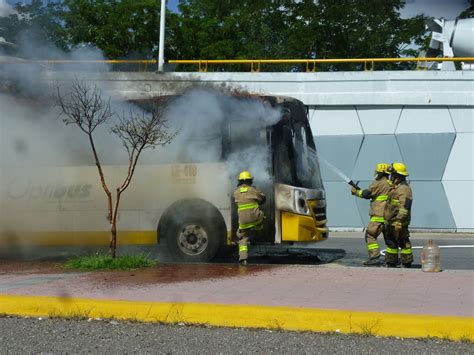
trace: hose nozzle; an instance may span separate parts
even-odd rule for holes
[[[347,183],[350,185],[355,188],[355,189],[360,190],[360,187],[358,186],[358,182],[356,183],[351,180]]]

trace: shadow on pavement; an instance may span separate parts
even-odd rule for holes
[[[248,260],[250,264],[274,264],[281,265],[285,264],[300,265],[317,265],[331,263],[341,259],[347,254],[344,249],[320,249],[298,248],[290,248],[278,246],[256,246],[250,248]],[[238,259],[238,255],[237,251],[234,251],[227,255],[217,257],[213,262],[222,263],[237,263]]]

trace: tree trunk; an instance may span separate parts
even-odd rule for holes
[[[117,187],[116,193],[116,197],[115,204],[113,210],[111,222],[111,233],[110,250],[110,254],[112,258],[116,258],[117,233],[117,222],[118,210],[120,201],[121,189]]]
[[[116,258],[116,251],[117,233],[116,225],[115,221],[114,221],[111,226],[111,236],[109,252],[111,257],[114,259]]]

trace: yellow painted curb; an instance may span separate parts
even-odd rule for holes
[[[34,296],[0,295],[0,314],[26,316],[42,316],[72,318],[109,318],[150,322],[204,324],[215,326],[259,328],[300,331],[355,333],[367,335],[394,336],[412,338],[435,337],[454,340],[467,340],[474,341],[474,317],[456,317],[384,313],[272,306],[211,304],[201,303],[184,303],[150,302]]]

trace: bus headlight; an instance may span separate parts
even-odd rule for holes
[[[276,208],[280,210],[297,213],[303,215],[310,215],[310,211],[307,202],[308,197],[305,189],[300,189],[292,186],[281,184],[276,184],[275,189],[275,200]]]
[[[304,191],[300,190],[295,190],[295,204],[296,210],[299,214],[310,215],[310,212],[306,201],[307,199],[306,194]]]

